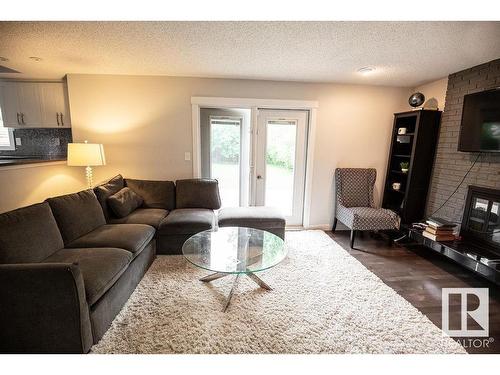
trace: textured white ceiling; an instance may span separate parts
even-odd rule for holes
[[[0,73],[0,77],[25,78],[59,78],[69,73],[189,76],[325,82],[338,82],[411,87],[490,60],[500,57],[500,22],[0,22],[0,56],[10,59],[0,64],[19,71],[23,74]],[[355,71],[364,66],[373,66],[377,71],[365,76]],[[29,56],[42,57],[41,63],[30,60]]]

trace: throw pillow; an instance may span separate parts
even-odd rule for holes
[[[115,215],[119,218],[127,216],[137,208],[141,206],[143,202],[143,198],[136,193],[128,187],[125,187],[119,191],[111,196],[107,198],[107,203]]]

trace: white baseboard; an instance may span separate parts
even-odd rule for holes
[[[326,231],[331,230],[331,225],[327,224],[319,224],[315,225],[310,225],[304,228],[304,229],[311,230],[322,230]]]
[[[316,230],[331,231],[333,225],[329,224],[316,224],[318,225],[300,226],[286,226],[286,230],[288,231],[299,230]],[[336,231],[350,231],[350,229],[345,226],[341,223],[339,222],[337,225]]]

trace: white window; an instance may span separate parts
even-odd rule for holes
[[[13,129],[9,128],[5,128],[3,122],[1,112],[0,110],[0,151],[3,150],[15,150],[15,146],[13,134]]]

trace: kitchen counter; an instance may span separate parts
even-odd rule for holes
[[[32,164],[36,164],[61,161],[66,161],[66,157],[40,158],[24,158],[3,156],[0,159],[0,167],[20,165]]]

